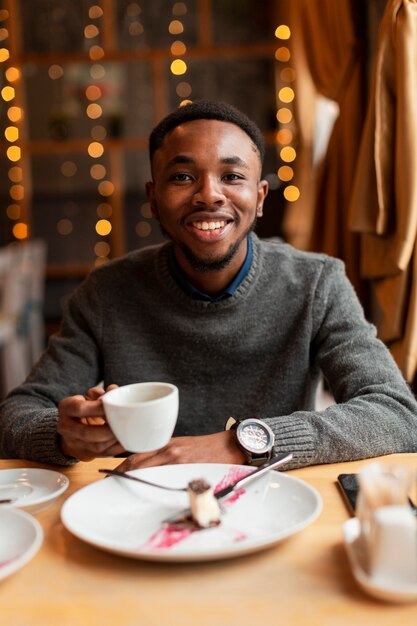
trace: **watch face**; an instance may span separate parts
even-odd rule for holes
[[[273,442],[270,430],[262,422],[253,420],[246,420],[238,425],[237,434],[240,443],[247,449],[256,454],[261,454],[270,450]]]

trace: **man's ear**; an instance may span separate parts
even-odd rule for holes
[[[155,199],[155,195],[154,184],[151,180],[145,184],[146,193],[150,204],[151,211],[153,216],[158,220],[159,216]]]
[[[263,204],[266,197],[268,193],[269,188],[268,183],[266,180],[261,180],[258,184],[258,199],[256,212],[256,216],[258,217],[262,217],[263,213]]]

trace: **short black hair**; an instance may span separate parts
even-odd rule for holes
[[[186,104],[173,111],[160,121],[151,133],[149,140],[149,153],[151,164],[155,151],[161,147],[166,134],[181,124],[192,121],[202,119],[215,120],[227,122],[234,124],[242,129],[251,139],[257,148],[259,152],[261,163],[263,163],[265,152],[265,143],[262,133],[256,124],[237,108],[225,102],[206,100],[198,100]]]

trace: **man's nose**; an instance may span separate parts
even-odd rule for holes
[[[198,187],[194,195],[193,200],[195,204],[207,206],[213,205],[222,206],[226,201],[226,197],[221,182],[216,177],[210,176],[205,176],[200,179]]]

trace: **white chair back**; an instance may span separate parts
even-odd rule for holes
[[[46,244],[42,241],[35,240],[12,244],[0,249],[0,378],[1,394],[5,395],[25,379],[35,361],[39,358],[44,346],[44,326],[42,312],[44,293],[46,258]]]

